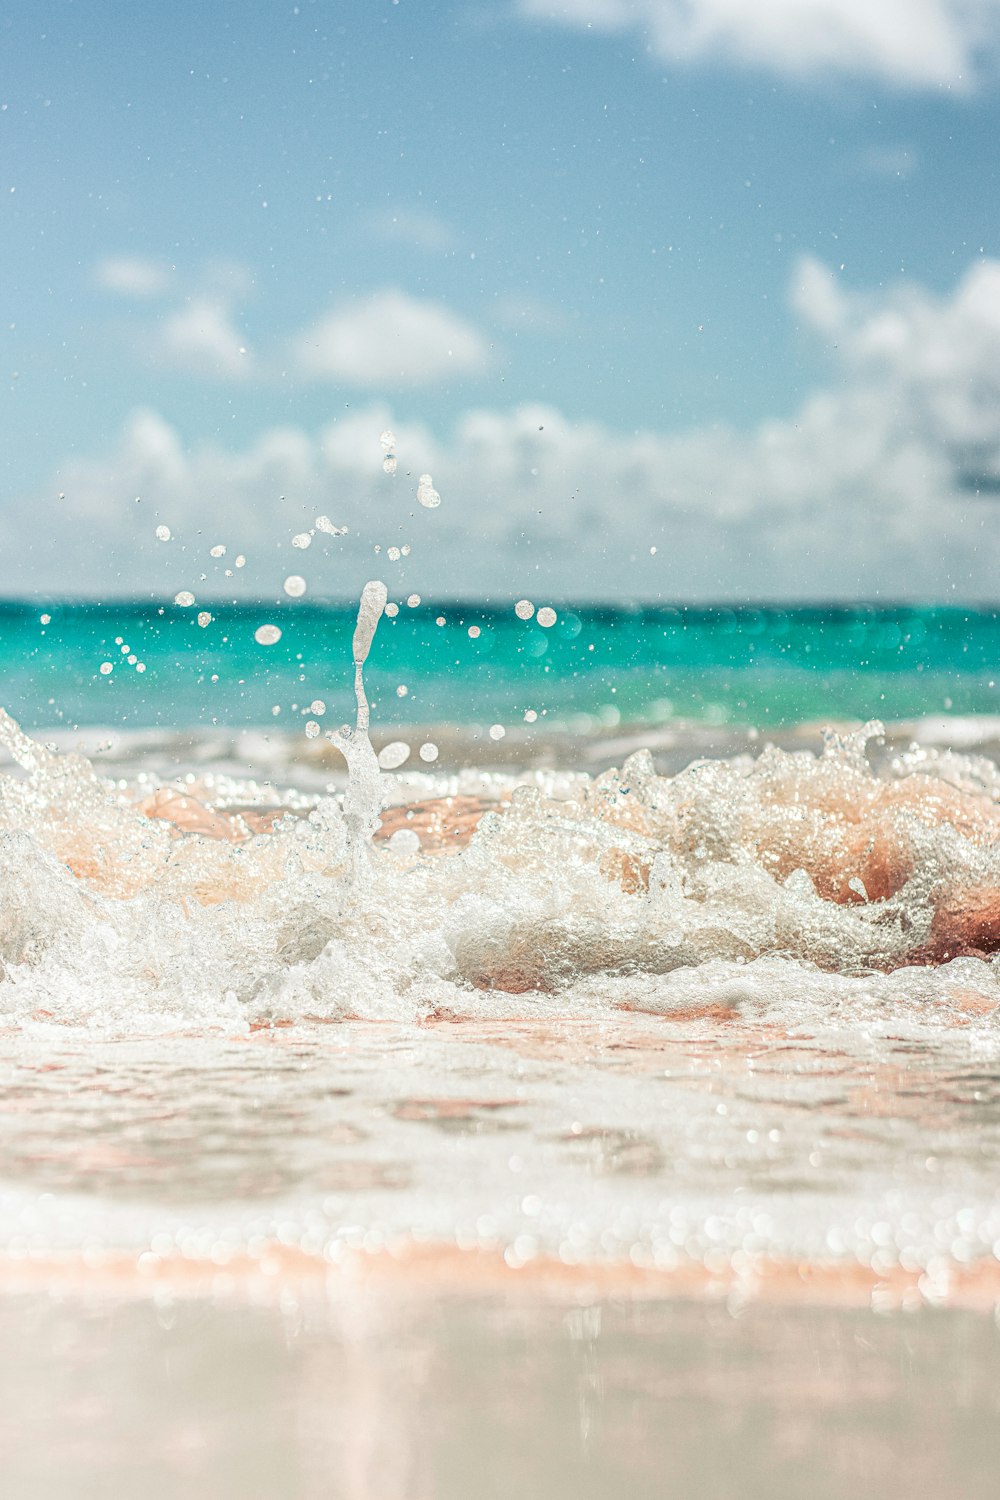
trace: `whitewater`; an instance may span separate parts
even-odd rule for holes
[[[382,583],[365,587],[353,641],[357,723],[329,733],[349,772],[321,792],[235,776],[210,764],[173,780],[121,765],[107,778],[83,755],[44,746],[2,715],[0,737],[9,763],[0,780],[0,1005],[4,1083],[22,1103],[10,1135],[0,1223],[9,1266],[81,1251],[119,1266],[259,1265],[277,1250],[310,1275],[354,1252],[473,1251],[507,1264],[588,1265],[756,1282],[803,1258],[817,1277],[862,1273],[892,1296],[993,1296],[1000,1242],[995,1115],[1000,994],[1000,773],[988,758],[923,747],[880,753],[880,725],[828,736],[819,752],[769,747],[659,775],[645,750],[606,771],[382,771],[370,739],[363,671],[387,597]],[[73,1086],[94,1097],[85,1145],[64,1118]]]

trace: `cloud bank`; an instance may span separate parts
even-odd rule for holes
[[[655,56],[668,63],[732,62],[793,78],[815,77],[829,72],[875,78],[904,89],[947,88],[963,92],[975,86],[987,61],[995,61],[999,0],[821,0],[516,0],[517,9],[523,17],[604,33],[639,33]]]
[[[351,597],[369,575],[432,597],[595,599],[996,599],[1000,559],[1000,261],[976,262],[949,296],[910,284],[874,296],[846,289],[838,275],[815,259],[804,259],[792,278],[791,303],[805,331],[829,347],[830,381],[806,399],[792,420],[767,421],[747,433],[725,426],[679,433],[621,432],[540,406],[467,411],[445,438],[405,419],[405,408],[374,404],[315,431],[273,427],[242,451],[206,444],[189,447],[163,414],[135,413],[114,451],[62,464],[48,492],[6,513],[0,537],[24,591],[130,595],[190,588],[197,596],[276,595],[287,571],[306,575],[313,593]],[[350,531],[342,540],[317,532],[309,551],[291,551],[291,536],[309,528],[320,513]],[[431,513],[415,503],[417,481],[430,472],[444,503]],[[398,472],[384,475],[380,434],[395,430]],[[389,562],[386,548],[407,542],[410,557]],[[247,568],[224,575],[236,551],[247,554]],[[156,544],[153,530],[168,524],[175,541]],[[227,559],[210,561],[208,548],[227,543]]]

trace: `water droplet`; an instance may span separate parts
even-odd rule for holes
[[[225,544],[218,544],[210,547],[210,556],[214,558],[220,558],[226,554],[227,549]]]
[[[181,607],[190,607],[194,605],[195,601],[195,596],[190,591],[182,590],[175,594],[174,603]]]
[[[537,623],[546,629],[554,625],[557,619],[557,614],[555,610],[547,606],[537,610]]]
[[[107,676],[113,671],[113,663],[107,661],[102,663],[101,664],[99,670],[101,674]]]
[[[312,535],[310,532],[300,532],[292,537],[292,546],[299,549],[306,549],[311,545]]]
[[[315,525],[316,529],[330,535],[336,536],[347,535],[347,527],[337,527],[326,514],[315,517]]]
[[[127,660],[128,664],[133,665],[133,666],[137,664],[137,657],[134,653],[128,655]]]
[[[410,857],[418,853],[420,848],[420,837],[414,829],[400,828],[393,833],[387,842],[387,848],[395,855],[399,856]]]
[[[209,611],[201,611],[197,617],[197,622],[199,626],[203,628],[212,623],[213,617]]]
[[[391,618],[397,617],[399,610],[398,605],[393,602],[389,602],[385,607],[384,613]]]
[[[290,575],[284,579],[283,590],[289,597],[296,598],[302,597],[308,588],[305,579],[299,575]]]
[[[310,712],[317,716],[323,716],[326,711],[326,704],[323,700],[315,699],[310,705]]]
[[[403,741],[396,741],[385,745],[378,755],[378,761],[381,768],[388,771],[394,770],[404,764],[410,755],[410,746]]]
[[[308,720],[305,725],[305,734],[307,738],[312,739],[316,738],[320,733],[320,727],[319,723],[313,720]]]
[[[268,646],[276,643],[281,639],[282,633],[280,628],[272,624],[266,624],[257,628],[255,632],[255,639],[259,644]]]
[[[439,751],[437,745],[432,742],[426,742],[419,747],[419,753],[420,759],[427,763],[432,763],[438,759]]]
[[[246,563],[246,557],[242,554],[238,554],[235,559],[235,567],[240,568],[244,567]]]
[[[481,628],[475,625],[468,628],[468,636],[472,639],[476,639],[480,637],[481,633]]]
[[[407,605],[411,608],[415,608],[419,606],[421,602],[421,595],[414,593],[407,597]]]
[[[170,528],[165,525],[158,525],[155,530],[155,537],[161,542],[169,542],[172,538]]]
[[[136,665],[136,671],[143,674],[146,670],[146,664],[142,662],[138,662]]]
[[[404,684],[399,684],[396,688],[396,695],[401,698],[407,696],[409,692],[408,686]]]
[[[524,718],[525,722],[532,723],[536,722],[538,717],[537,710],[529,709],[524,712]]]
[[[443,627],[446,623],[446,618],[443,616],[438,616],[435,622],[438,627]]]
[[[416,499],[424,508],[437,508],[441,503],[441,497],[434,487],[431,475],[425,474],[419,477]]]
[[[497,741],[505,737],[506,731],[504,726],[500,724],[493,724],[489,730],[489,735],[492,740]]]
[[[398,561],[401,556],[401,552],[399,548],[395,546],[391,546],[387,548],[387,556],[389,560]]]
[[[44,613],[40,615],[40,623],[47,626],[51,621],[51,617],[48,613]]]
[[[402,544],[401,551],[403,556],[409,556],[411,552],[411,548],[409,544]]]
[[[394,450],[396,445],[396,441],[394,433],[391,430],[387,429],[380,434],[379,442],[384,453],[388,453]]]
[[[397,460],[395,454],[388,454],[383,458],[382,467],[384,472],[391,475],[395,474],[397,470]]]
[[[515,606],[515,613],[517,617],[523,620],[527,620],[531,619],[535,612],[535,608],[532,602],[526,599],[522,599],[517,602]]]

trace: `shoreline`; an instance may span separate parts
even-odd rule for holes
[[[553,716],[552,721],[510,725],[500,740],[491,738],[486,721],[463,724],[435,721],[373,725],[370,738],[376,753],[401,741],[410,746],[410,756],[400,768],[383,772],[388,787],[444,787],[463,775],[508,778],[551,772],[597,774],[620,763],[636,751],[649,749],[658,773],[673,775],[698,758],[721,759],[747,754],[756,757],[768,745],[784,751],[821,752],[829,735],[851,736],[865,727],[865,721],[853,718],[810,719],[786,726],[735,722],[717,724],[695,719],[643,720],[575,730]],[[291,728],[274,723],[128,727],[120,725],[38,725],[22,722],[24,733],[60,754],[80,754],[91,760],[97,773],[147,775],[168,781],[193,770],[196,775],[212,772],[257,779],[265,786],[319,795],[328,787],[342,790],[348,780],[342,756],[323,736],[309,739],[301,726]],[[940,713],[884,722],[870,742],[873,761],[880,763],[915,747],[929,754],[972,753],[1000,763],[1000,715]],[[429,742],[437,748],[437,758],[427,763],[418,756],[418,746]],[[0,772],[15,764],[7,749],[0,744]]]
[[[992,1314],[1000,1304],[1000,1260],[988,1257],[962,1266],[955,1260],[930,1272],[899,1267],[878,1271],[855,1261],[811,1261],[762,1255],[746,1256],[740,1268],[712,1269],[694,1261],[673,1267],[640,1266],[629,1260],[593,1261],[570,1265],[551,1255],[540,1255],[513,1266],[503,1253],[402,1239],[396,1247],[373,1251],[345,1248],[331,1258],[270,1242],[253,1255],[242,1251],[221,1264],[210,1257],[107,1251],[76,1255],[53,1254],[18,1258],[0,1255],[0,1298],[40,1291],[66,1297],[225,1299],[253,1302],[282,1298],[287,1292],[312,1292],[333,1300],[368,1293],[469,1301],[489,1296],[512,1294],[548,1302],[706,1300],[833,1308],[869,1308],[878,1313],[936,1307]]]

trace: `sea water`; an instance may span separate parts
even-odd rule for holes
[[[815,720],[916,720],[932,715],[1000,715],[1000,615],[994,610],[952,607],[780,606],[633,608],[559,605],[552,625],[538,623],[543,600],[527,620],[517,617],[513,596],[492,606],[423,600],[411,606],[401,594],[380,626],[379,649],[367,672],[375,726],[383,733],[396,724],[523,725],[525,712],[535,713],[533,735],[556,726],[581,734],[624,724],[741,726],[778,730]],[[7,706],[29,728],[88,726],[179,729],[218,726],[256,726],[299,733],[316,698],[337,721],[353,710],[352,685],[343,663],[357,605],[285,600],[254,605],[195,600],[191,603],[0,603],[0,671]],[[255,632],[276,624],[281,638],[262,646]]]
[[[469,1341],[503,1364],[519,1317],[543,1331],[555,1305],[572,1321],[544,1334],[538,1364],[512,1375],[524,1399],[552,1403],[566,1378],[576,1392],[562,1478],[527,1477],[525,1493],[560,1494],[632,1478],[659,1493],[599,1391],[634,1389],[610,1359],[623,1297],[716,1296],[731,1323],[750,1306],[808,1302],[804,1333],[818,1337],[817,1309],[839,1305],[917,1320],[899,1345],[965,1372],[964,1399],[926,1441],[944,1487],[982,1494],[997,1347],[982,1323],[926,1323],[1000,1305],[1000,777],[993,750],[992,616],[945,611],[752,611],[731,613],[557,611],[555,624],[446,609],[380,619],[386,594],[371,584],[358,613],[235,608],[200,626],[187,610],[20,610],[21,671],[8,690],[32,730],[0,719],[0,969],[4,1155],[0,1223],[8,1346],[59,1336],[82,1381],[88,1294],[117,1309],[109,1391],[130,1348],[155,1361],[185,1326],[184,1299],[212,1299],[203,1359],[228,1367],[245,1305],[253,1305],[266,1369],[284,1338],[316,1370],[341,1346],[363,1371],[370,1402],[309,1468],[316,1441],[292,1441],[287,1493],[320,1494],[331,1464],[359,1472],[353,1494],[469,1493],[453,1466],[472,1357],[442,1354]],[[677,1374],[666,1408],[676,1418],[689,1382],[718,1381],[715,1413],[728,1408],[734,1361],[763,1379],[792,1315],[687,1333],[680,1312],[630,1337],[624,1359]],[[865,1441],[865,1388],[886,1390],[888,1420],[926,1432],[934,1398],[901,1377],[895,1332],[838,1321],[827,1329],[847,1444]],[[433,1385],[450,1412],[447,1441],[422,1445],[423,1397],[394,1408],[396,1467],[387,1475],[362,1430],[388,1424],[397,1344],[417,1368],[443,1359]],[[777,1473],[791,1495],[801,1481],[777,1429],[760,1453],[739,1429],[749,1494]],[[863,1473],[834,1459],[832,1493],[904,1493],[905,1470],[875,1455]],[[139,1408],[125,1441],[112,1438],[89,1492],[142,1444]],[[895,720],[816,730],[815,715],[847,721],[862,699]],[[445,1292],[463,1296],[449,1329],[429,1330],[427,1309]],[[309,1372],[295,1375],[296,1419],[325,1397]],[[37,1461],[18,1443],[20,1492],[41,1494]],[[701,1484],[713,1482],[707,1436],[685,1459]],[[625,673],[612,672],[607,634],[636,648]],[[824,1440],[807,1405],[795,1440],[819,1452]],[[127,1306],[152,1297],[165,1343]],[[405,1313],[385,1287],[430,1294]],[[40,1287],[72,1300],[65,1317],[38,1300]],[[962,1439],[961,1409],[976,1412],[977,1444]],[[511,1277],[533,1309],[511,1312]],[[490,673],[472,653],[494,635]],[[967,1370],[959,1348],[986,1340]],[[791,1399],[776,1390],[766,1427]],[[667,670],[664,641],[688,660]]]

